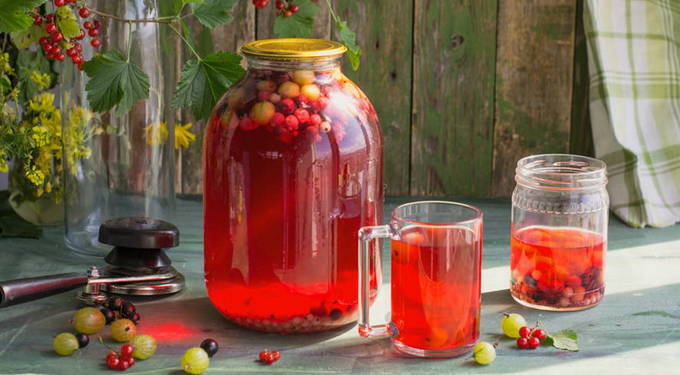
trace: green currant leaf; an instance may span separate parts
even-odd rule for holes
[[[211,29],[212,29],[225,24],[232,20],[232,10],[239,0],[205,0],[201,2],[195,2],[191,4],[194,15],[202,25]]]
[[[233,83],[242,77],[244,71],[240,64],[241,56],[227,51],[211,54],[200,60],[190,60],[186,62],[182,70],[172,103],[173,107],[178,108],[192,106],[192,111],[195,117],[200,120],[207,119],[218,100]]]
[[[319,8],[317,5],[309,0],[297,0],[295,3],[300,9],[290,17],[277,16],[275,20],[274,25],[274,33],[280,38],[307,38],[312,36],[313,24],[314,18]]]
[[[577,351],[579,350],[577,342],[578,337],[576,332],[570,329],[566,329],[558,332],[553,335],[548,335],[544,340],[544,345],[551,345],[558,349],[572,351]]]
[[[0,0],[0,32],[14,32],[26,29],[31,26],[33,22],[33,18],[28,15],[28,12],[32,10],[33,8],[41,5],[47,1],[45,0]]]
[[[20,50],[17,55],[17,65],[19,68],[17,72],[17,84],[20,92],[19,101],[25,103],[40,92],[38,85],[29,78],[34,71],[41,73],[46,73],[50,75],[52,80],[52,84],[55,85],[55,76],[51,69],[50,63],[43,54],[39,51]]]
[[[354,71],[358,70],[360,63],[360,57],[362,53],[361,48],[357,45],[356,38],[356,34],[350,29],[345,21],[337,20],[336,25],[339,39],[347,48],[347,56],[349,60]]]
[[[114,49],[103,52],[84,64],[84,70],[90,79],[86,86],[87,98],[93,111],[104,112],[116,106],[116,115],[121,116],[129,111],[136,101],[148,98],[149,94],[149,77],[137,66],[133,64],[119,51]]]
[[[23,49],[27,48],[37,41],[41,37],[48,35],[44,28],[40,26],[36,25],[31,25],[29,28],[19,31],[11,33],[11,38],[14,45],[19,49]]]
[[[60,32],[67,38],[71,38],[79,36],[80,31],[80,27],[77,21],[77,18],[69,6],[62,6],[57,9],[55,13],[56,15],[56,20],[55,22]]]

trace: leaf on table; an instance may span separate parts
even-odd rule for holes
[[[149,94],[149,77],[137,66],[133,64],[118,50],[108,50],[96,56],[84,64],[84,70],[90,79],[86,86],[88,100],[93,110],[99,112],[105,112],[116,106],[116,115],[121,116],[129,111],[137,101],[148,98]]]
[[[566,329],[558,332],[553,335],[549,335],[544,339],[543,344],[546,345],[551,345],[556,348],[562,350],[575,351],[579,350],[577,342],[578,337],[576,332],[570,329]]]
[[[39,51],[19,50],[17,56],[17,66],[20,67],[17,72],[17,82],[20,93],[20,101],[25,103],[36,95],[40,90],[37,84],[30,79],[30,77],[33,71],[49,74],[52,80],[52,85],[55,85],[55,78],[51,68],[50,63],[43,54]]]
[[[200,120],[207,119],[216,103],[229,87],[243,75],[244,71],[240,64],[241,56],[227,51],[211,54],[200,60],[193,59],[186,62],[182,70],[172,103],[173,107],[178,108],[192,106],[192,110],[195,117]]]
[[[80,30],[80,26],[78,22],[76,16],[69,6],[62,6],[57,9],[55,13],[56,15],[56,24],[63,36],[67,38],[71,38],[79,36]]]
[[[300,9],[290,17],[277,16],[274,23],[274,33],[280,38],[309,38],[312,34],[314,18],[319,8],[317,5],[309,0],[302,0],[294,2]]]
[[[27,14],[35,7],[39,6],[46,2],[46,0],[0,0],[0,32],[14,32],[26,29],[32,25],[34,19]]]
[[[29,28],[19,31],[11,33],[11,39],[15,46],[19,49],[26,49],[34,43],[41,37],[48,35],[44,28],[37,25],[31,25]]]
[[[237,4],[238,0],[205,0],[201,2],[192,2],[191,7],[194,15],[202,25],[211,29],[212,29],[225,24],[232,20],[232,12],[235,5]]]
[[[42,229],[39,227],[23,219],[14,212],[9,203],[10,193],[6,189],[5,191],[0,191],[0,237],[11,237],[38,238],[42,235]]]
[[[347,56],[349,60],[354,71],[358,70],[360,63],[361,49],[356,42],[356,34],[348,27],[347,22],[338,20],[336,24],[339,39],[347,48]]]
[[[678,315],[659,310],[653,310],[649,311],[645,311],[632,314],[634,316],[649,316],[653,315],[670,318],[676,319],[680,319],[680,315]]]

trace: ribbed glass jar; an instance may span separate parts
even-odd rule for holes
[[[579,310],[595,306],[602,300],[605,287],[603,276],[607,239],[608,213],[609,200],[606,188],[606,165],[602,161],[584,156],[560,154],[526,156],[518,162],[516,172],[516,186],[512,198],[511,257],[511,294],[516,301],[523,305],[542,310],[561,311]]]
[[[247,56],[248,68],[246,76],[229,90],[215,108],[206,130],[204,153],[204,243],[206,288],[211,301],[221,313],[235,323],[254,329],[287,333],[326,330],[355,321],[357,317],[358,267],[358,229],[364,226],[376,225],[382,220],[383,197],[382,161],[383,149],[381,133],[374,108],[360,89],[343,74],[340,68],[344,46],[334,42],[304,39],[280,39],[251,42],[243,46],[242,51]],[[379,259],[373,250],[371,273],[371,299],[375,297],[380,276]]]

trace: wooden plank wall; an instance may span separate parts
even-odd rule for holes
[[[514,186],[514,168],[519,157],[539,153],[569,152],[589,155],[593,153],[588,113],[586,57],[581,18],[582,0],[331,0],[337,12],[356,32],[363,51],[360,70],[354,73],[347,65],[344,72],[362,87],[373,103],[380,117],[385,141],[385,178],[387,195],[508,197]],[[245,41],[272,37],[273,13],[271,7],[256,13],[248,0],[242,0],[236,13],[236,22],[211,32],[217,49],[234,51]],[[179,193],[192,195],[201,193],[200,168],[200,138],[190,149],[181,151],[177,187]],[[319,2],[321,9],[314,26],[314,38],[335,38],[324,0]],[[195,124],[195,131],[202,132],[201,124]]]

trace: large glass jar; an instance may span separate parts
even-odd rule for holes
[[[248,68],[246,76],[229,90],[214,109],[206,134],[204,152],[204,201],[205,277],[208,294],[215,307],[231,321],[249,328],[287,333],[325,330],[355,321],[357,306],[358,228],[378,224],[382,217],[383,195],[382,161],[383,147],[381,133],[373,106],[359,88],[342,73],[340,67],[344,46],[334,42],[304,39],[257,40],[246,44],[240,50],[247,56]],[[379,258],[374,248],[371,271],[372,297],[376,294],[380,276]]]
[[[169,30],[161,24],[140,20],[162,16],[162,0],[89,0],[88,7],[121,18],[140,21],[127,23],[111,17],[96,17],[102,25],[98,37],[104,50],[126,51],[131,62],[147,74],[150,88],[148,98],[135,102],[130,111],[119,113],[115,107],[104,113],[96,113],[91,110],[87,92],[88,77],[69,62],[60,63],[60,92],[64,135],[65,171],[65,242],[73,250],[84,255],[105,256],[111,248],[98,242],[99,226],[108,219],[129,216],[146,216],[169,221],[175,221],[175,160],[174,137],[175,111],[169,107],[167,91],[174,86],[174,67],[180,57],[175,50],[162,48],[171,38]],[[88,43],[83,43],[83,56],[89,61],[95,52]]]
[[[603,276],[607,239],[608,211],[609,200],[606,188],[606,167],[603,161],[583,156],[556,154],[528,156],[517,163],[516,176],[517,184],[512,197],[511,256],[511,294],[516,301],[523,305],[542,310],[561,311],[579,310],[595,306],[602,300],[605,287]]]

